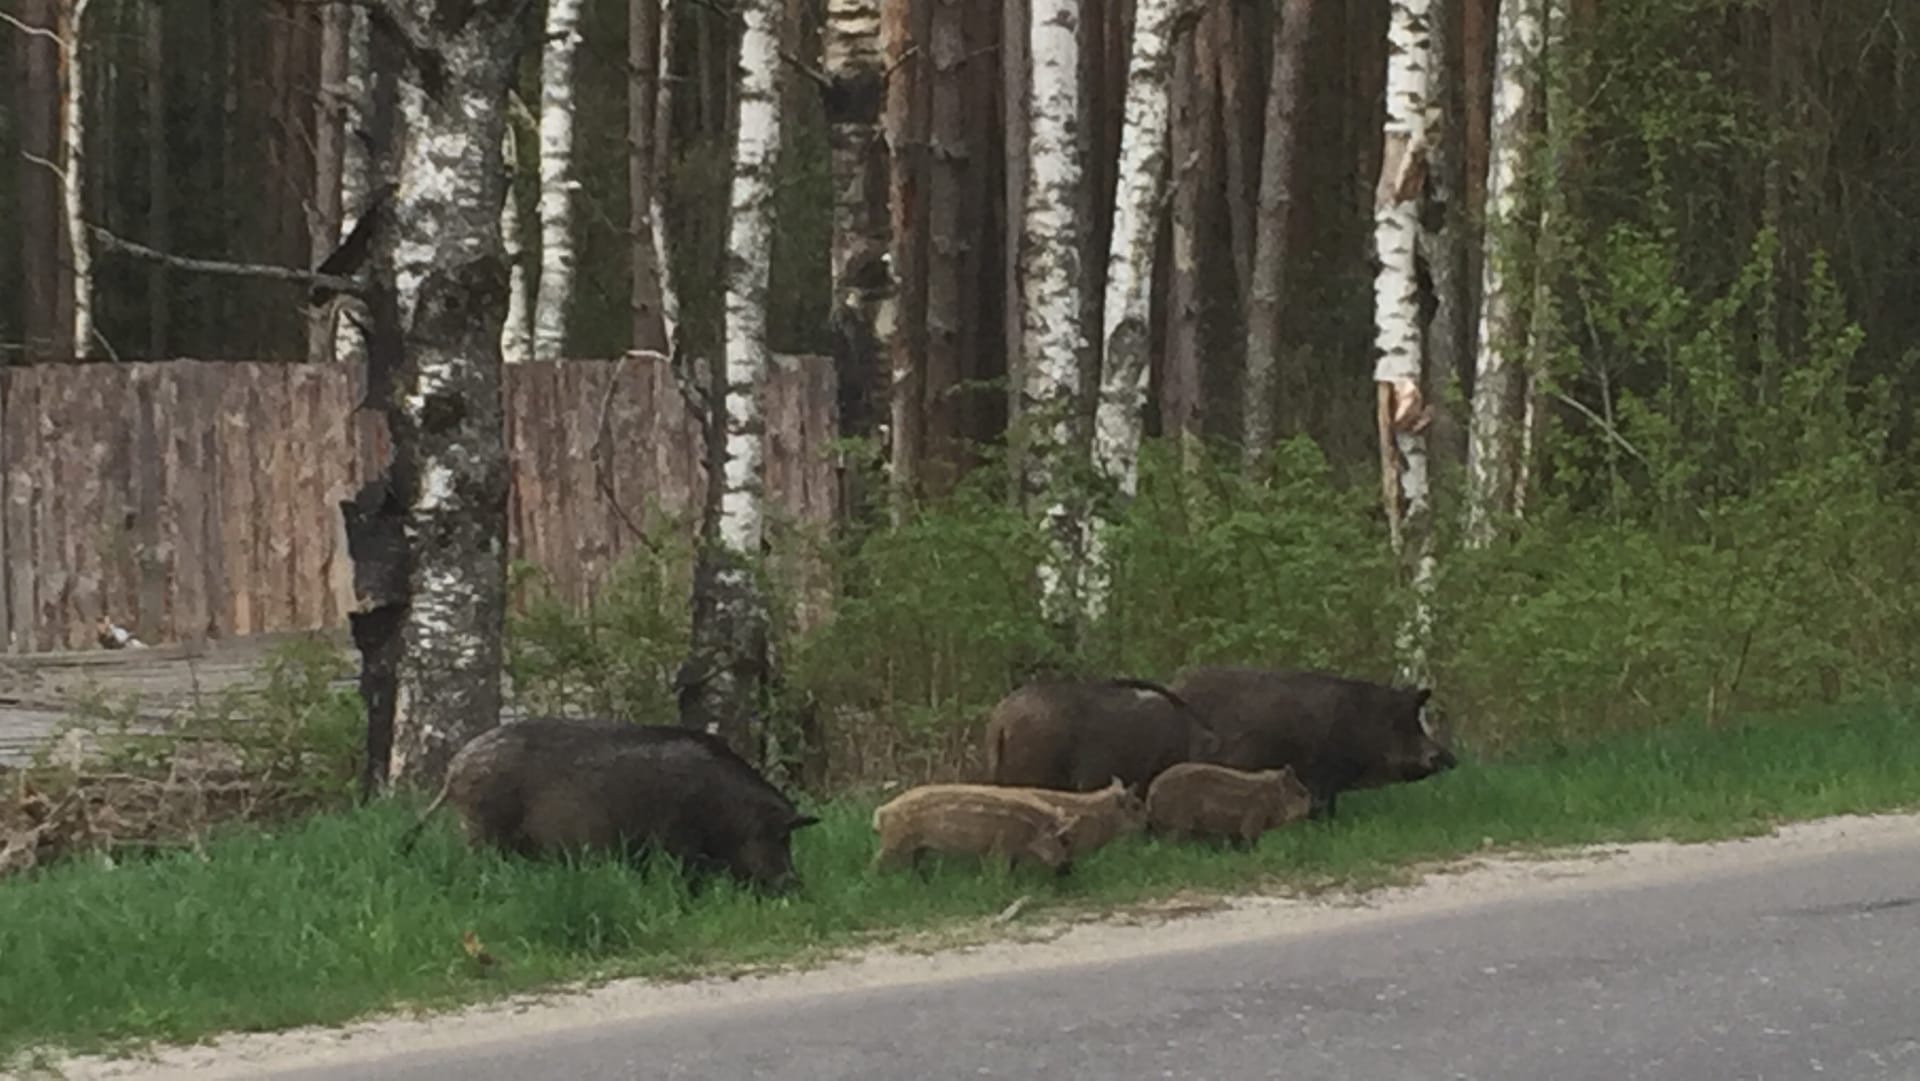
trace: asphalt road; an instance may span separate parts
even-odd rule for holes
[[[1391,916],[1362,925],[1121,961],[677,1013],[339,1067],[260,1075],[288,1079],[515,1081],[532,1078],[820,1081],[1009,1078],[1103,1081],[1138,1078],[1396,1081],[1446,1079],[1766,1081],[1813,1078],[1920,1079],[1920,837],[1864,851],[1805,854],[1767,866],[1620,888],[1602,878],[1570,895],[1494,902],[1448,913]]]

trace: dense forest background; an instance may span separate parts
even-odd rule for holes
[[[1461,544],[1458,523],[1477,341],[1469,318],[1448,348],[1429,342],[1439,568],[1432,664],[1457,719],[1482,743],[1910,686],[1920,667],[1914,405],[1920,386],[1920,6],[1768,0],[1570,0],[1552,5],[1539,130],[1521,179],[1541,213],[1515,264],[1525,281],[1532,481],[1492,547]],[[1278,3],[1211,0],[1180,23],[1174,54],[1170,187],[1155,271],[1149,435],[1193,431],[1202,442],[1156,441],[1113,550],[1115,602],[1073,647],[1072,667],[1159,673],[1202,660],[1271,658],[1388,673],[1407,584],[1381,524],[1375,423],[1373,239],[1388,44],[1387,0],[1285,4],[1307,21],[1287,190],[1270,456],[1243,464],[1249,302]],[[841,577],[835,619],[788,635],[789,684],[831,710],[887,717],[892,740],[830,735],[847,770],[874,756],[939,758],[965,737],[936,722],[989,702],[1054,643],[1022,582],[1038,557],[1032,522],[1004,499],[1000,454],[1018,345],[1009,97],[1025,48],[1004,36],[1017,0],[888,3],[893,220],[910,259],[895,264],[907,390],[872,367],[843,367],[843,434],[889,442],[910,512],[820,541]],[[290,0],[92,0],[84,23],[86,216],[112,234],[183,256],[312,267],[324,14]],[[74,348],[56,155],[61,83],[54,44],[11,30],[0,133],[0,349],[9,363],[189,358],[307,361],[306,285],[209,277],[102,250],[94,263],[97,342]],[[719,352],[735,25],[723,0],[667,2],[669,129],[660,177],[684,353]],[[610,358],[633,348],[629,4],[647,0],[584,0],[573,95],[576,277],[566,315],[565,356]],[[775,351],[847,355],[836,343],[829,83],[821,75],[824,1],[785,4],[782,139],[768,316]],[[685,650],[684,555],[668,546],[641,553],[596,615],[532,606],[514,662],[526,687],[666,715],[670,660]],[[1497,14],[1492,0],[1447,3],[1443,91],[1453,154],[1441,209],[1471,238],[1457,266],[1471,303],[1489,258],[1508,258],[1507,238],[1483,228]],[[1082,9],[1087,297],[1095,327],[1114,203],[1132,3],[1087,0]],[[539,141],[520,118],[514,193],[523,223],[537,221]],[[72,0],[9,0],[18,22],[56,26]],[[519,98],[539,103],[541,50],[522,56]],[[528,269],[541,259],[538,226],[520,237]],[[584,693],[564,675],[614,672]],[[534,3],[524,17],[537,42],[544,12]]]

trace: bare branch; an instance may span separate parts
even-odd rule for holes
[[[1553,397],[1577,411],[1597,426],[1610,440],[1644,464],[1647,460],[1643,454],[1632,444],[1610,423],[1585,404],[1563,392],[1551,391]]]
[[[21,154],[22,158],[31,164],[37,165],[50,171],[58,178],[64,181],[65,175],[65,169],[54,161],[23,150]]]
[[[823,91],[831,91],[833,83],[830,77],[789,50],[782,49],[779,54],[782,60],[801,74]]]
[[[121,238],[99,226],[89,226],[89,231],[104,250],[113,251],[183,270],[218,275],[259,278],[326,287],[338,292],[358,296],[365,290],[361,283],[353,279],[296,268],[265,264],[252,264],[194,258],[170,254]]]
[[[42,27],[33,26],[4,11],[0,11],[0,22],[12,26],[21,32],[30,36],[46,38],[51,41],[64,52],[68,46],[66,40],[52,30]]]

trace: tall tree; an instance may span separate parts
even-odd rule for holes
[[[509,284],[499,225],[506,174],[502,157],[507,100],[519,47],[518,0],[478,0],[455,6],[432,0],[387,0],[372,9],[379,67],[395,81],[398,107],[390,139],[379,148],[393,182],[374,250],[373,338],[369,361],[369,399],[384,406],[393,441],[392,464],[361,502],[377,512],[349,521],[357,582],[369,576],[362,559],[378,549],[383,573],[403,584],[401,598],[382,598],[395,617],[382,628],[395,642],[365,641],[355,621],[364,664],[389,663],[390,695],[369,694],[370,728],[378,729],[377,703],[391,709],[390,777],[432,786],[464,741],[498,723],[505,592],[507,476],[501,398],[501,334]]]
[[[1168,165],[1169,93],[1177,0],[1138,0],[1130,48],[1118,169],[1120,189],[1116,198],[1102,311],[1102,372],[1092,440],[1092,460],[1117,502],[1100,501],[1101,518],[1112,519],[1118,503],[1131,499],[1138,486],[1138,463],[1149,374],[1150,312],[1154,254],[1159,237]],[[1101,558],[1102,542],[1097,523],[1087,540],[1088,616],[1097,617],[1104,605],[1108,578]]]
[[[1418,266],[1430,142],[1431,78],[1430,0],[1393,0],[1388,31],[1382,163],[1375,195],[1375,247],[1378,264],[1375,285],[1377,424],[1381,455],[1383,495],[1393,543],[1406,567],[1415,607],[1402,633],[1399,652],[1403,678],[1425,680],[1431,628],[1431,592],[1435,567],[1426,431],[1431,414],[1424,401],[1423,325]]]
[[[650,225],[659,278],[662,333],[669,352],[673,352],[680,316],[674,249],[670,245],[666,209],[666,193],[675,162],[675,29],[678,24],[672,0],[661,0],[658,33],[658,58],[654,83],[654,117],[651,129],[650,159],[652,176]]]
[[[838,429],[843,438],[872,438],[881,426],[880,408],[888,401],[888,342],[898,330],[891,263],[887,141],[881,125],[887,78],[881,30],[881,0],[829,0],[823,45],[826,85],[824,98],[834,196],[830,259],[833,284],[830,318],[839,391]],[[864,521],[869,511],[865,472],[855,464],[841,468],[841,515],[850,522]]]
[[[925,340],[920,409],[923,420],[921,483],[928,495],[937,496],[950,488],[961,465],[960,385],[971,320],[964,307],[963,270],[971,244],[965,212],[972,171],[965,76],[967,60],[963,0],[930,0],[932,8],[924,62],[918,66],[928,79],[927,184],[928,231],[926,249]]]
[[[556,360],[563,356],[575,277],[572,201],[577,184],[574,175],[574,58],[581,40],[578,28],[582,0],[548,0],[541,72],[541,97],[539,118],[541,259],[535,310],[534,348],[537,359]]]
[[[1030,104],[1029,19],[1028,0],[1000,0],[1000,69],[1001,73],[1003,185],[1001,195],[1003,306],[1003,347],[1006,353],[1007,413],[1010,429],[1019,427],[1024,391],[1024,285],[1021,272],[1025,261],[1025,212]]]
[[[62,0],[23,0],[13,32],[17,78],[14,88],[19,118],[18,190],[19,194],[19,263],[24,287],[19,298],[26,359],[31,362],[71,358],[72,352],[71,278],[65,273],[63,254],[66,237],[60,167],[62,49],[59,27]]]
[[[1081,544],[1074,458],[1084,445],[1080,437],[1081,357],[1090,344],[1081,304],[1081,247],[1084,224],[1078,217],[1084,173],[1080,147],[1079,0],[1029,0],[1030,94],[1026,228],[1022,414],[1018,448],[1024,505],[1045,518],[1049,549],[1040,569],[1041,602],[1049,620],[1061,633],[1072,635],[1079,613]]]
[[[891,267],[897,320],[889,340],[890,370],[889,466],[894,520],[899,521],[918,490],[924,447],[923,406],[927,285],[926,266],[928,218],[926,199],[926,149],[931,80],[923,46],[930,35],[930,0],[892,0],[882,5],[882,34],[887,65],[885,119],[890,169]]]
[[[719,451],[708,460],[709,507],[696,568],[691,649],[679,678],[681,723],[721,735],[740,752],[758,758],[773,677],[768,607],[756,574],[763,547],[763,480],[764,434],[759,397],[769,370],[766,305],[772,242],[774,175],[781,136],[779,0],[742,0],[738,86],[726,269],[725,360],[718,415],[708,414],[708,425],[724,425],[724,437],[707,441]]]
[[[1540,119],[1543,0],[1502,0],[1496,31],[1492,125],[1485,195],[1489,250],[1483,264],[1476,370],[1468,459],[1467,542],[1478,546],[1491,541],[1497,517],[1513,508],[1521,438],[1519,398],[1523,384],[1526,334],[1522,325],[1530,223],[1520,175]]]
[[[1246,337],[1246,396],[1242,442],[1243,458],[1250,466],[1272,451],[1275,442],[1281,309],[1284,299],[1285,269],[1294,255],[1289,242],[1295,168],[1296,122],[1313,7],[1312,0],[1285,0],[1274,13],[1272,35],[1272,67],[1267,94],[1256,229],[1247,292]],[[1287,402],[1295,431],[1305,415],[1298,401]]]
[[[524,363],[533,359],[533,337],[526,267],[528,254],[525,242],[527,225],[519,192],[519,182],[524,172],[520,150],[520,129],[538,130],[515,94],[512,98],[504,131],[502,151],[507,171],[507,185],[500,216],[504,254],[509,266],[509,299],[501,338],[502,360],[508,364]]]
[[[352,136],[348,130],[347,77],[354,9],[344,4],[330,4],[321,10],[322,30],[319,48],[319,84],[314,103],[314,198],[308,213],[309,265],[317,265],[339,242],[342,222],[342,184],[345,165],[345,141]],[[330,363],[335,357],[337,309],[330,305],[315,305],[308,313],[307,360],[314,363]],[[164,249],[167,244],[155,239],[155,245]]]
[[[1214,5],[1202,16],[1199,31],[1174,43],[1170,98],[1173,115],[1170,139],[1172,196],[1170,254],[1166,289],[1165,340],[1160,407],[1162,432],[1178,440],[1184,464],[1196,465],[1204,397],[1202,359],[1206,352],[1204,321],[1205,288],[1202,279],[1201,240],[1208,235],[1208,213],[1219,201],[1211,198],[1218,189],[1218,83],[1220,23],[1230,15],[1229,5]]]
[[[65,75],[61,109],[61,140],[63,155],[63,207],[68,233],[73,321],[72,338],[75,356],[87,356],[95,346],[92,263],[84,197],[86,174],[86,78],[84,62],[84,24],[91,0],[73,0],[63,13],[61,36]]]
[[[160,3],[148,2],[141,8],[143,19],[144,136],[146,146],[147,242],[163,252],[171,248],[171,198],[173,182],[170,168],[167,84],[168,80],[165,9]],[[147,295],[147,356],[158,361],[168,355],[171,302],[167,266],[157,262],[148,270]]]
[[[355,5],[336,5],[345,23],[346,53],[339,98],[343,134],[340,185],[340,237],[343,241],[358,221],[375,186],[372,147],[375,138],[373,119],[373,76],[370,39],[371,27],[368,14]],[[351,366],[364,365],[367,315],[363,304],[355,298],[340,297],[332,303],[335,314],[334,359]]]
[[[629,192],[628,218],[630,263],[629,293],[630,349],[665,353],[669,346],[663,305],[660,250],[656,245],[656,192],[660,178],[656,176],[654,142],[663,137],[657,130],[657,100],[662,74],[662,0],[628,0],[628,166]]]

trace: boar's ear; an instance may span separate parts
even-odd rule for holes
[[[792,832],[818,823],[820,820],[817,816],[802,814],[797,816],[788,824],[788,831]]]

